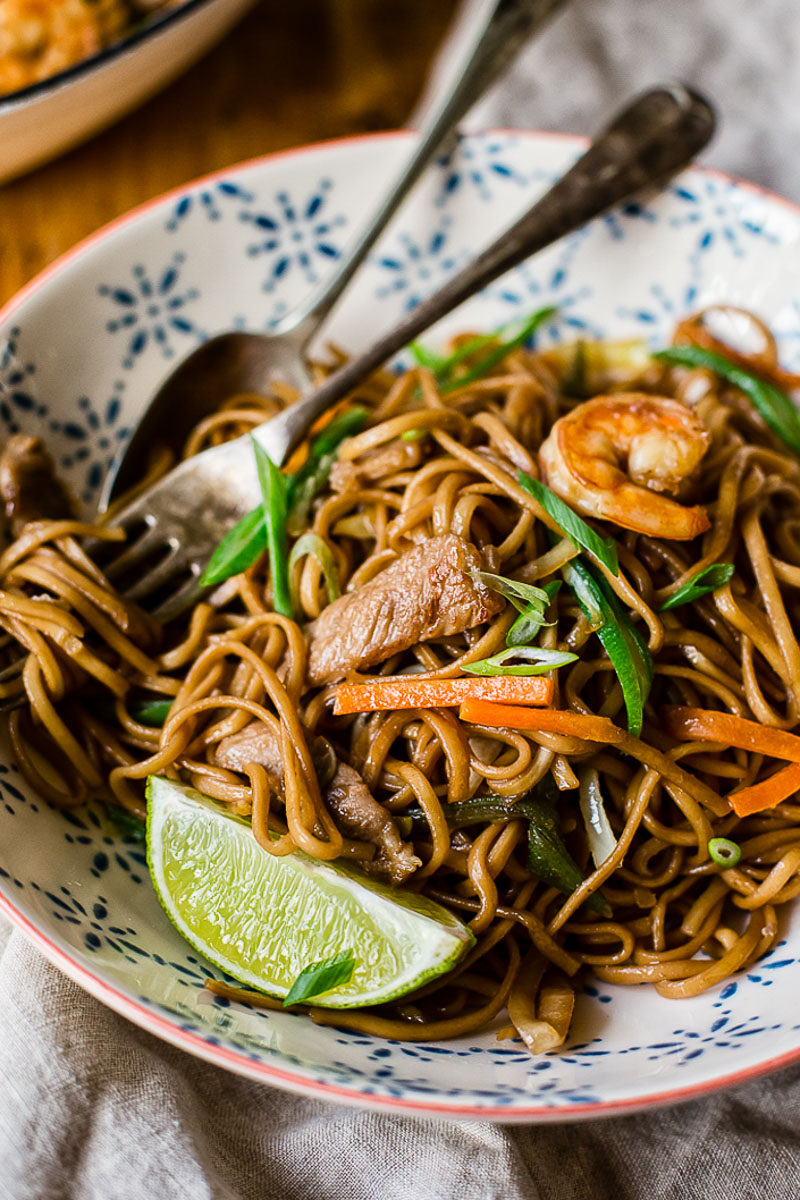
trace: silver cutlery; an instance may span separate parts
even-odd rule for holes
[[[678,83],[648,91],[623,110],[558,182],[500,237],[383,336],[328,377],[320,387],[257,428],[252,434],[277,466],[281,464],[323,414],[418,335],[508,270],[610,208],[672,177],[708,143],[716,124],[713,110],[703,97]],[[235,522],[262,501],[250,435],[207,450],[182,462],[114,517],[129,534],[129,545],[104,569],[112,581],[137,571],[137,581],[124,593],[145,606],[162,622],[177,616],[204,593],[199,578],[212,551]],[[231,392],[242,388],[230,379]]]

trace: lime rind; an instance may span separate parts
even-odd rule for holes
[[[456,916],[426,897],[396,890],[370,878],[350,863],[317,861],[299,851],[282,858],[268,854],[253,838],[249,823],[193,788],[155,775],[148,780],[147,854],[151,877],[162,908],[180,934],[202,955],[233,978],[276,998],[283,998],[305,966],[351,949],[356,963],[351,979],[314,1000],[315,1004],[332,1008],[363,1007],[398,998],[450,970],[475,941],[471,931]]]

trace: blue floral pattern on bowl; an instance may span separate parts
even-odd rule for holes
[[[588,981],[578,1001],[572,1038],[562,1052],[534,1060],[516,1042],[497,1042],[493,1032],[444,1044],[401,1044],[311,1025],[301,1017],[230,1004],[203,989],[204,980],[216,972],[173,932],[150,887],[142,845],[116,831],[100,809],[58,814],[30,792],[5,753],[0,753],[0,901],[48,954],[102,1000],[170,1041],[256,1079],[358,1103],[433,1113],[480,1114],[502,1120],[561,1119],[692,1095],[798,1054],[800,1023],[793,997],[800,982],[800,918],[789,913],[779,945],[749,973],[692,1002],[671,1003],[646,988],[624,989]],[[110,459],[148,397],[178,358],[207,336],[232,325],[261,329],[296,303],[336,258],[386,178],[407,152],[407,135],[343,143],[282,155],[192,185],[93,239],[0,316],[0,425],[5,433],[22,428],[46,436],[70,485],[89,510]],[[775,329],[786,366],[800,368],[800,309],[796,289],[800,252],[800,213],[784,202],[712,172],[693,170],[655,199],[609,215],[506,276],[428,335],[433,342],[460,328],[490,327],[543,305],[558,305],[558,314],[540,334],[546,340],[579,336],[644,337],[658,345],[686,310],[721,301],[755,307]],[[435,166],[365,267],[326,331],[340,345],[355,347],[402,315],[523,210],[580,151],[575,139],[519,133],[470,136]]]

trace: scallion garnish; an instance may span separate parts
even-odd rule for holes
[[[440,364],[436,371],[438,382],[443,383],[451,379],[455,368],[473,356],[480,350],[489,345],[495,344],[508,325],[504,324],[488,334],[476,335],[465,340],[448,356],[440,360]]]
[[[299,534],[305,526],[313,500],[326,483],[342,441],[360,431],[366,422],[368,413],[363,408],[353,407],[337,415],[311,444],[308,458],[294,475],[287,477],[287,531]],[[202,586],[213,587],[251,567],[267,549],[266,528],[263,505],[259,505],[240,520],[223,538],[212,555],[200,580]]]
[[[107,805],[107,813],[109,818],[118,831],[125,837],[144,843],[146,839],[146,822],[131,812],[117,805]]]
[[[464,671],[483,676],[531,676],[540,675],[576,661],[578,656],[571,652],[564,652],[529,646],[512,646],[486,659],[462,665]],[[508,659],[522,659],[524,662],[509,664]]]
[[[529,645],[542,627],[551,626],[555,622],[546,622],[544,618],[547,606],[552,600],[561,586],[561,580],[548,582],[541,590],[548,596],[548,602],[537,602],[530,604],[521,611],[520,615],[508,631],[505,642],[508,647]]]
[[[355,960],[352,950],[346,950],[326,960],[311,964],[303,969],[294,981],[282,1005],[286,1007],[313,999],[349,981],[355,967]]]
[[[546,590],[542,588],[485,571],[476,570],[469,573],[473,580],[498,593],[508,600],[522,613],[531,605],[547,606],[551,597]]]
[[[295,566],[302,557],[310,555],[316,559],[322,570],[326,585],[329,603],[335,601],[341,594],[338,571],[333,555],[327,543],[315,532],[306,532],[294,545],[289,557],[288,570],[293,608],[300,609],[298,590],[295,585]]]
[[[412,341],[408,347],[417,365],[430,370],[437,374],[443,370],[447,361],[446,359],[432,350],[417,341]]]
[[[307,459],[297,471],[289,477],[287,493],[288,520],[287,525],[289,533],[296,537],[307,526],[312,502],[327,483],[333,464],[336,460],[341,442],[361,431],[366,423],[369,414],[364,408],[356,406],[337,414],[312,442]]]
[[[510,353],[527,342],[539,326],[555,314],[556,308],[551,306],[538,310],[523,321],[516,333],[506,340],[497,340],[514,322],[506,323],[491,333],[472,337],[463,342],[448,356],[441,356],[417,342],[411,343],[409,349],[417,364],[433,371],[440,390],[446,392],[465,386],[486,375]],[[491,347],[486,353],[459,375],[455,370],[487,347]]]
[[[575,544],[590,553],[614,575],[618,575],[619,569],[616,546],[612,538],[603,538],[593,529],[545,484],[520,471],[518,475],[519,483],[541,506],[556,523],[561,531]]]
[[[539,310],[530,316],[515,335],[506,341],[502,341],[490,350],[463,374],[449,377],[443,384],[442,391],[446,392],[465,386],[485,376],[514,350],[525,344],[539,326],[555,314],[556,310],[553,306]]]
[[[659,611],[667,611],[696,600],[724,586],[729,582],[734,573],[734,565],[727,563],[714,563],[701,570],[674,593],[662,604]]]
[[[736,866],[741,859],[742,853],[740,845],[733,840],[723,837],[714,837],[708,843],[708,850],[712,859],[717,865],[727,868]]]
[[[542,588],[485,571],[471,571],[471,578],[503,596],[517,609],[520,615],[511,627],[506,638],[507,648],[525,647],[530,643],[542,627],[554,624],[545,620],[546,609],[561,586],[560,581],[551,581]],[[511,674],[538,673],[507,670],[501,673]],[[469,669],[473,669],[478,664],[473,664]]]
[[[261,506],[244,515],[222,539],[212,554],[200,580],[202,586],[213,587],[233,576],[241,573],[253,565],[266,549],[266,540],[263,510]]]
[[[551,775],[547,775],[525,801],[530,811],[528,850],[528,867],[531,874],[568,895],[579,887],[584,877],[568,850],[561,835],[558,813],[558,803],[560,795]],[[594,893],[586,902],[587,906],[609,917],[612,911],[608,902],[601,893]]]
[[[274,612],[292,618],[293,612],[289,582],[287,544],[287,478],[273,462],[254,437],[253,444],[256,457],[258,476],[262,492],[263,508],[272,587],[272,600]]]
[[[563,577],[574,593],[602,643],[619,679],[627,712],[629,731],[637,737],[641,734],[645,704],[651,688],[653,676],[653,662],[646,644],[605,579],[579,558],[562,567]]]
[[[154,727],[161,727],[165,722],[172,706],[173,700],[171,699],[147,700],[138,701],[131,706],[131,715],[142,724]]]
[[[669,364],[709,369],[747,395],[765,422],[795,453],[800,454],[800,415],[789,396],[779,388],[729,361],[721,354],[692,345],[677,345],[658,352],[653,357]]]

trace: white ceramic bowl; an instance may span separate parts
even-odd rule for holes
[[[799,1056],[800,910],[784,916],[780,945],[749,973],[691,1001],[668,1001],[647,988],[625,989],[590,982],[578,1000],[572,1036],[563,1052],[533,1059],[516,1043],[497,1043],[493,1032],[435,1045],[401,1044],[314,1026],[298,1015],[260,1012],[212,999],[201,984],[212,971],[171,928],[150,887],[141,847],[112,837],[97,812],[62,816],[31,794],[7,759],[0,755],[0,905],[56,965],[102,1001],[159,1036],[219,1065],[268,1083],[333,1099],[418,1113],[520,1120],[567,1119],[689,1098],[794,1060]],[[89,504],[127,424],[177,360],[207,335],[235,325],[260,328],[299,299],[358,227],[379,187],[409,149],[409,134],[329,144],[271,157],[198,182],[133,213],[94,236],[40,276],[0,314],[0,423],[43,433],[74,488]],[[444,322],[441,331],[492,326],[515,314],[553,302],[561,313],[546,336],[647,336],[663,344],[678,315],[714,300],[745,304],[760,312],[778,333],[784,363],[800,369],[800,212],[785,202],[713,172],[697,169],[645,205],[612,214],[513,272]],[[452,160],[432,170],[356,282],[330,327],[337,342],[357,350],[505,226],[577,154],[581,143],[559,136],[505,133],[468,137]]]
[[[180,7],[169,10],[101,52],[52,77],[0,99],[0,184],[25,172],[81,142],[144,102],[187,68],[221,38],[252,5],[255,0],[188,0]]]

